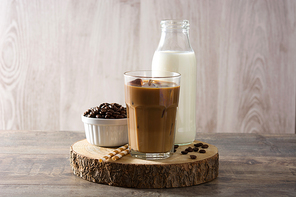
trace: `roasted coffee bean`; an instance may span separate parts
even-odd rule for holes
[[[203,143],[198,143],[193,145],[196,147],[199,147],[203,145]]]
[[[193,149],[191,147],[187,147],[189,148],[185,149],[185,151],[189,152],[193,152]]]
[[[113,113],[114,113],[114,110],[110,109],[109,109],[106,111]]]
[[[192,149],[194,150],[192,151],[196,152],[200,149],[196,147]]]
[[[112,116],[114,114],[112,112],[108,112],[107,110],[106,115]]]
[[[175,149],[179,147],[179,145],[174,145],[174,147]]]
[[[118,109],[114,104],[113,109],[115,111],[119,110]]]
[[[181,153],[185,155],[186,154],[189,152],[185,151],[181,151]]]
[[[174,152],[176,152],[176,149],[174,149]]]
[[[190,155],[191,160],[192,159],[196,159],[198,157],[195,155]]]
[[[206,150],[200,150],[199,153],[206,153]]]
[[[98,106],[90,108],[83,113],[83,114],[85,117],[94,118],[109,118],[113,119],[116,118],[126,118],[126,108],[120,105],[121,104],[114,103],[108,104],[110,103],[103,103]]]
[[[206,148],[210,147],[206,144],[202,145],[202,148]]]

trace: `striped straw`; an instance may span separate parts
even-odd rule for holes
[[[112,160],[115,161],[121,158],[129,153],[129,149],[127,149],[119,153],[112,157]]]
[[[127,144],[123,146],[122,146],[110,153],[105,156],[104,156],[98,160],[100,161],[98,162],[103,162],[109,159],[119,153],[123,151],[128,148],[128,144]]]

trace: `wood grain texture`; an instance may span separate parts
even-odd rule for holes
[[[219,174],[218,178],[210,182],[196,186],[183,188],[167,189],[138,189],[117,187],[92,183],[84,180],[74,175],[71,169],[69,158],[69,147],[75,142],[85,138],[84,134],[80,132],[58,131],[0,131],[0,184],[1,196],[89,196],[195,196],[199,195],[208,196],[296,196],[296,134],[276,134],[214,133],[200,133],[197,138],[214,145],[219,149]]]
[[[117,102],[124,105],[123,74],[126,70],[150,69],[152,57],[160,38],[159,20],[170,18],[181,18],[190,20],[190,37],[192,46],[197,56],[198,79],[197,90],[197,132],[279,133],[295,133],[296,105],[296,55],[296,2],[292,0],[281,1],[273,0],[268,1],[258,0],[237,1],[229,0],[224,1],[180,0],[127,0],[92,0],[85,2],[76,0],[57,1],[23,0],[19,1],[5,0],[0,2],[0,129],[67,130],[83,130],[83,125],[79,117],[86,109],[104,102]]]
[[[74,175],[86,180],[92,182],[114,186],[134,188],[167,188],[186,187],[205,183],[213,180],[217,178],[219,169],[219,157],[218,150],[214,145],[208,144],[209,147],[205,149],[205,153],[190,152],[187,156],[180,153],[189,147],[193,147],[194,143],[201,143],[205,144],[205,142],[195,141],[190,145],[180,146],[170,158],[162,160],[146,160],[134,158],[129,154],[116,161],[110,159],[104,162],[99,162],[99,160],[116,149],[98,147],[88,143],[86,139],[74,143],[70,149],[70,162]],[[191,159],[189,155],[195,155],[197,159]]]

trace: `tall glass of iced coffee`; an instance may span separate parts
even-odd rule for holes
[[[178,105],[180,88],[180,81],[181,75],[175,72],[161,71],[157,71],[157,73],[150,71],[131,71],[124,73],[125,83],[125,99],[127,110],[128,128],[129,148],[133,157],[145,159],[164,159],[169,157],[173,154],[173,150],[175,135],[176,113]]]

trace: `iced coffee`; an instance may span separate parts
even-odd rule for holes
[[[129,145],[132,156],[141,158],[152,159],[159,159],[171,156],[174,144],[176,120],[176,114],[178,105],[180,88],[179,84],[180,82],[180,76],[178,73],[164,72],[163,76],[158,74],[155,78],[150,71],[140,71],[146,74],[134,73],[135,71],[125,73],[125,98],[127,110],[129,142]]]

